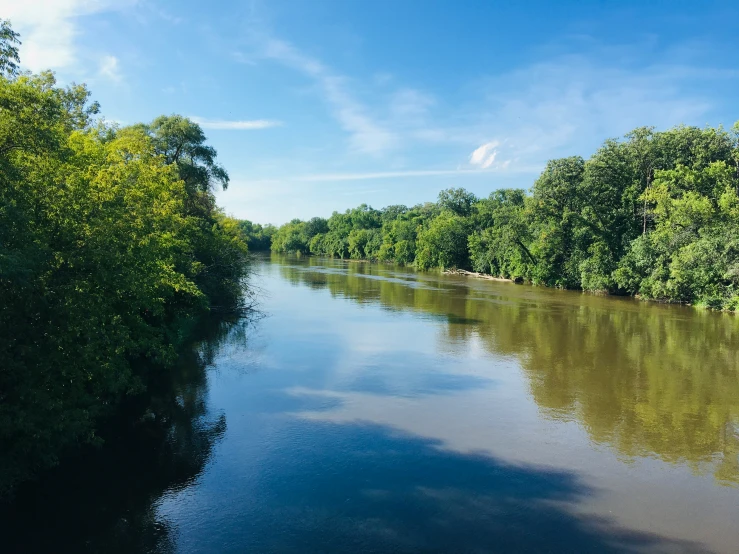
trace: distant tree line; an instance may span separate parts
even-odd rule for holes
[[[664,301],[697,304],[716,309],[739,310],[739,124],[730,132],[720,128],[680,126],[660,133],[650,128],[638,128],[621,140],[608,140],[587,160],[576,156],[549,161],[529,192],[516,189],[496,190],[482,200],[461,188],[442,191],[437,201],[412,207],[392,206],[379,210],[363,205],[326,219],[317,217],[308,221],[294,220],[280,227],[272,237],[272,251],[385,261],[413,265],[418,268],[461,268],[547,286],[634,295]]]
[[[182,116],[161,116],[150,123],[117,128],[97,118],[99,108],[84,85],[58,86],[52,73],[31,74],[19,72],[18,37],[8,22],[0,21],[0,496],[20,481],[57,462],[60,456],[83,443],[97,442],[99,422],[113,413],[123,398],[143,390],[152,372],[171,363],[191,321],[208,311],[237,309],[241,299],[247,250],[236,220],[226,217],[215,205],[214,188],[227,186],[229,179],[199,126]]]
[[[277,229],[274,225],[268,224],[264,226],[247,220],[242,220],[238,222],[239,229],[242,234],[243,238],[247,243],[249,251],[257,252],[260,251],[271,251],[272,236],[276,233]]]

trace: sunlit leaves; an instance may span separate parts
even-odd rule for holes
[[[52,73],[13,76],[6,47],[14,45],[4,23],[0,33],[0,56],[6,76],[0,76],[0,491],[52,464],[67,450],[82,442],[95,441],[95,430],[100,417],[108,415],[125,395],[140,391],[149,370],[173,360],[182,322],[209,309],[233,309],[243,289],[246,249],[238,223],[217,210],[211,187],[228,183],[227,173],[215,163],[215,151],[206,144],[200,127],[178,116],[160,118],[152,124],[119,129],[93,119],[98,109],[84,84],[58,88]]]

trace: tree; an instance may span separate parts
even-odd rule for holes
[[[244,240],[246,241],[249,251],[255,252],[260,251],[270,251],[272,239],[277,230],[273,225],[268,224],[263,226],[247,220],[242,220],[237,224]]]
[[[135,128],[144,130],[152,139],[156,152],[162,156],[167,164],[173,165],[177,168],[179,176],[184,182],[188,196],[188,209],[191,213],[202,216],[208,216],[215,208],[215,200],[212,193],[219,186],[226,191],[229,181],[229,176],[225,169],[216,162],[217,153],[213,147],[205,144],[206,138],[200,126],[189,119],[179,115],[159,116],[148,125],[140,124]]]
[[[739,300],[739,199],[736,193],[736,176],[734,168],[725,162],[714,162],[701,170],[691,169],[679,164],[676,169],[656,171],[653,187],[644,192],[645,200],[652,204],[655,223],[654,231],[633,241],[630,250],[621,261],[613,276],[621,287],[631,293],[638,293],[650,298],[691,303],[700,303],[718,309],[735,309]]]
[[[382,241],[382,235],[380,229],[353,229],[347,237],[350,257],[356,259],[377,259]]]
[[[580,270],[579,265],[587,256],[586,251],[592,240],[591,228],[583,220],[580,215],[583,204],[583,199],[580,193],[584,170],[584,160],[578,156],[550,161],[541,175],[534,184],[531,201],[531,231],[534,239],[530,251],[537,261],[532,273],[532,280],[548,285],[574,289],[580,285]]]
[[[304,254],[309,252],[309,246],[310,238],[307,232],[307,224],[299,219],[295,219],[290,222],[278,228],[272,239],[272,250],[281,253],[293,253]]]
[[[439,192],[437,203],[442,210],[448,210],[460,216],[465,217],[469,216],[472,211],[472,207],[477,200],[474,194],[470,193],[462,188],[450,188]]]
[[[439,216],[432,220],[429,225],[418,234],[416,260],[416,265],[421,269],[428,269],[433,267],[450,268],[466,268],[469,264],[469,260],[467,248],[467,239],[469,232],[469,224],[463,217],[451,212],[443,212]]]
[[[18,47],[21,43],[19,39],[19,34],[12,29],[10,21],[6,20],[0,20],[0,74],[7,78],[11,78],[17,75],[20,62]]]
[[[642,296],[664,300],[699,303],[734,311],[739,267],[735,260],[736,226],[734,199],[739,192],[739,123],[731,134],[720,128],[677,127],[661,132],[648,127],[637,128],[620,140],[609,139],[587,160],[577,156],[550,160],[530,191],[500,189],[481,200],[462,188],[442,190],[437,201],[411,207],[391,206],[378,211],[365,204],[341,213],[335,211],[325,224],[320,218],[311,220],[315,231],[296,230],[287,225],[282,232],[293,237],[293,250],[331,256],[374,259],[417,266],[422,269],[459,267],[549,286]],[[281,249],[290,242],[276,236],[273,247]]]
[[[213,309],[238,310],[244,286],[246,248],[236,222],[218,210],[208,183],[225,175],[215,163],[215,151],[204,145],[204,136],[182,142],[179,155],[167,157],[174,143],[163,124],[117,129],[94,119],[99,109],[84,84],[58,87],[52,73],[15,75],[17,35],[4,22],[0,27],[0,60],[5,74],[0,75],[0,495],[32,475],[55,464],[63,454],[81,444],[100,442],[96,432],[101,418],[111,416],[124,397],[140,393],[151,375],[172,362],[189,321]],[[192,198],[197,198],[208,210],[192,209]]]
[[[305,231],[306,235],[309,240],[313,237],[318,234],[324,234],[329,231],[328,222],[325,218],[315,217],[306,222],[305,227]]]
[[[480,201],[476,206],[480,220],[485,222],[483,229],[477,231],[469,237],[469,249],[473,268],[477,271],[489,273],[514,279],[523,278],[530,279],[536,260],[530,250],[532,239],[529,227],[530,212],[527,206],[525,191],[516,189],[504,189],[491,193],[490,198]]]
[[[408,212],[408,208],[404,205],[393,205],[385,207],[381,211],[381,219],[383,223],[388,223],[398,219],[402,215]]]

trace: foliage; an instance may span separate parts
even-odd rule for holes
[[[84,85],[58,87],[51,73],[15,75],[14,35],[4,23],[0,35],[0,59],[6,75],[0,77],[0,493],[39,470],[54,464],[64,453],[81,443],[97,441],[96,430],[100,419],[111,414],[124,396],[141,391],[147,372],[171,362],[185,321],[214,307],[229,309],[236,306],[242,291],[246,251],[237,222],[216,210],[211,184],[227,182],[227,175],[215,163],[215,150],[205,145],[200,127],[180,116],[159,118],[152,124],[118,129],[93,120],[99,109]]]
[[[460,216],[465,217],[469,216],[472,212],[473,207],[477,200],[474,194],[470,193],[462,188],[450,188],[439,193],[437,203],[440,209],[450,211]]]
[[[468,265],[467,238],[469,233],[467,219],[453,212],[444,211],[437,217],[431,220],[428,226],[420,231],[418,235],[416,259],[417,266],[421,269],[427,269],[432,267],[451,268],[465,267]]]
[[[528,223],[530,217],[524,191],[513,189],[503,189],[492,193],[488,199],[481,200],[477,205],[478,230],[470,236],[468,241],[472,265],[475,271],[487,273],[506,278],[517,279],[530,278],[536,260],[528,248],[532,240]]]
[[[692,303],[718,309],[736,310],[739,304],[739,273],[737,193],[739,189],[739,124],[730,133],[721,128],[678,127],[662,132],[644,127],[630,132],[623,141],[609,139],[588,159],[573,157],[551,160],[530,190],[501,189],[482,199],[460,188],[441,191],[437,202],[410,207],[392,206],[377,211],[365,205],[342,213],[335,212],[328,221],[328,230],[314,234],[300,229],[307,224],[296,220],[278,229],[271,247],[278,252],[297,252],[340,257],[365,258],[429,268],[465,268],[502,277],[556,287],[636,295],[664,301]]]
[[[273,225],[268,224],[266,225],[257,224],[247,220],[241,220],[238,224],[239,229],[248,246],[249,251],[253,252],[262,251],[269,251],[271,247],[273,234],[274,235],[278,229]]]
[[[16,76],[20,62],[18,47],[20,45],[19,34],[13,30],[9,21],[5,20],[0,20],[0,74],[10,77]]]
[[[615,272],[616,282],[627,291],[662,300],[700,304],[719,309],[735,309],[739,292],[739,203],[735,169],[721,160],[698,170],[679,165],[675,169],[657,171],[653,186],[643,194],[645,201],[651,204],[655,225],[654,231],[637,239]]]

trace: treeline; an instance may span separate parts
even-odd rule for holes
[[[548,286],[635,295],[657,300],[705,305],[714,309],[739,310],[739,124],[730,132],[720,128],[677,127],[661,133],[649,128],[638,128],[621,140],[608,140],[588,160],[575,156],[550,161],[529,192],[516,189],[497,190],[481,199],[461,188],[442,191],[436,202],[409,207],[393,205],[378,211],[364,204],[344,213],[335,212],[329,219],[294,220],[280,227],[272,238],[272,251],[413,264],[420,269],[439,268],[461,268]]]
[[[110,415],[125,396],[143,390],[152,372],[174,361],[176,347],[184,338],[190,321],[211,309],[232,310],[240,305],[247,249],[236,221],[227,217],[216,207],[213,189],[229,184],[228,173],[216,163],[216,151],[206,144],[202,128],[182,116],[162,116],[150,123],[117,128],[97,118],[99,108],[84,85],[58,86],[52,73],[19,73],[18,36],[6,21],[0,23],[0,496],[16,483],[53,464],[67,451],[82,443],[99,441],[96,431],[103,417]]]
[[[247,220],[242,220],[238,222],[239,229],[248,246],[249,251],[258,252],[270,251],[273,235],[277,232],[277,228],[273,225],[269,224],[265,225],[257,224]]]

